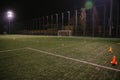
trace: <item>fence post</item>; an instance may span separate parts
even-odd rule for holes
[[[70,11],[67,11],[68,15],[68,26],[70,30]]]
[[[112,32],[112,5],[113,1],[111,0],[110,1],[110,17],[109,30],[109,35],[111,38]]]
[[[62,29],[64,29],[64,13],[62,11]]]
[[[47,29],[49,26],[48,23],[49,25],[48,17],[49,16],[46,16],[47,20]]]
[[[77,10],[75,10],[75,35],[77,35],[77,23],[78,25],[77,20],[78,20],[77,17]]]
[[[53,15],[51,15],[51,35],[54,31],[53,22]],[[52,31],[53,31],[53,32],[52,33]]]
[[[81,17],[83,29],[83,36],[87,35],[86,34],[86,9],[85,8],[81,8]]]
[[[93,13],[92,18],[93,18],[92,21],[93,30],[92,31],[92,35],[94,38],[94,32],[95,34],[94,30],[95,26],[94,25],[94,20],[95,22],[94,17],[94,8],[93,6],[92,15]]]
[[[43,26],[42,25],[43,29],[44,31],[44,15],[43,18],[43,22],[42,20]]]
[[[119,3],[117,6],[117,21],[116,32],[116,37],[118,37],[118,33],[119,27]]]
[[[105,38],[106,34],[105,36],[106,32],[105,34],[106,26],[106,5],[105,7],[106,3],[105,5],[106,1],[105,0],[104,7],[104,27],[103,25],[104,29],[103,27],[104,31],[103,35]]]
[[[58,14],[56,12],[56,26],[58,30]]]

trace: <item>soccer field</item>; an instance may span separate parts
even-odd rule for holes
[[[116,38],[101,38],[81,37],[68,37],[48,36],[41,36],[21,35],[0,35],[0,80],[120,80],[120,39]],[[111,61],[113,56],[116,56],[117,60],[117,65],[111,65]],[[113,50],[112,54],[108,52],[108,51],[111,46]]]

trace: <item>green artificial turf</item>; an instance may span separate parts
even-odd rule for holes
[[[120,80],[120,72],[99,67],[84,63],[80,62],[55,56],[40,52],[28,49],[26,48],[31,48],[44,51],[50,53],[63,56],[68,57],[79,60],[81,60],[96,64],[113,68],[118,69],[120,70],[120,39],[114,38],[106,38],[76,37],[68,37],[48,36],[41,36],[21,35],[0,35],[0,80]],[[111,62],[113,56],[116,56],[118,64],[114,66],[112,66],[110,62]],[[109,53],[108,51],[111,46],[113,50],[113,53]],[[20,48],[24,48],[25,49],[20,49]],[[14,50],[14,49],[18,49],[19,50]],[[9,50],[13,50],[14,51],[9,51]]]

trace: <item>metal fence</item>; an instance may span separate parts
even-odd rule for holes
[[[120,37],[120,32],[119,15],[119,4],[110,4],[114,2],[107,2],[107,0],[99,1],[101,0],[95,0],[93,3],[93,8],[89,9],[83,8],[75,10],[66,11],[66,12],[57,13],[45,16],[43,16],[39,18],[34,18],[36,19],[21,21],[23,22],[13,23],[11,24],[10,33],[21,34],[27,34],[44,35],[57,35],[58,30],[70,30],[74,33],[71,35],[76,36],[90,36],[95,37],[93,36],[104,37]]]

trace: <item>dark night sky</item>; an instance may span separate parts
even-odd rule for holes
[[[89,1],[87,0],[0,0],[0,27],[2,24],[3,26],[5,21],[4,19],[4,15],[7,11],[8,10],[10,9],[14,11],[16,15],[15,17],[15,21],[18,22],[23,20],[27,20],[37,18],[43,16],[51,15],[57,13],[59,13],[64,12],[68,10],[72,11],[70,10],[81,9],[79,8],[84,7],[85,1]],[[115,4],[120,2],[120,0],[112,0],[117,3],[115,3]],[[100,0],[95,0],[99,3]],[[111,0],[105,0],[109,2]]]
[[[79,8],[84,7],[84,1],[88,1],[86,0],[0,0],[0,17],[3,17],[3,16],[7,10],[11,9],[11,10],[15,11],[16,16],[16,20],[32,19],[38,17],[45,16],[53,14],[60,12],[63,12],[69,10],[81,9]],[[1,21],[2,18],[0,18]]]
[[[5,14],[3,13],[10,9],[14,10],[16,14],[16,18],[17,20],[26,19],[30,19],[42,16],[50,15],[51,14],[64,11],[68,10],[72,10],[77,8],[81,8],[79,7],[83,6],[83,4],[84,0],[0,0],[0,14]]]

